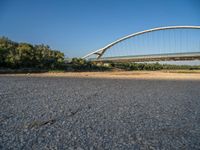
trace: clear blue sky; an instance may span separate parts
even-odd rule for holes
[[[33,44],[38,44],[42,43],[47,44],[52,48],[64,52],[67,57],[82,56],[91,51],[102,47],[116,39],[128,34],[134,33],[134,32],[155,27],[173,25],[200,25],[200,0],[0,0],[0,36],[6,36],[15,41],[22,42],[29,42]]]

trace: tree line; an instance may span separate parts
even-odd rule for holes
[[[113,68],[115,68],[127,71],[138,70],[156,71],[157,70],[200,70],[200,66],[183,65],[176,65],[168,64],[152,63],[130,63],[132,62],[128,63],[124,62],[125,63],[110,63],[110,66]]]
[[[56,50],[52,50],[48,45],[42,45],[44,44],[38,45],[34,45],[27,43],[18,43],[11,40],[6,37],[0,37],[0,68],[10,68],[14,69],[25,68],[40,68],[44,69],[49,68],[55,68],[60,66],[64,61],[64,53],[61,52]]]
[[[29,71],[34,72],[36,68],[36,70],[47,71],[51,70],[70,71],[95,71],[118,70],[125,70],[129,71],[134,70],[159,70],[168,69],[172,70],[177,69],[190,69],[188,70],[196,69],[200,69],[200,66],[177,65],[171,65],[155,63],[151,64],[152,63],[130,63],[126,62],[122,63],[112,63],[114,62],[107,63],[99,62],[101,63],[88,61],[84,59],[78,58],[74,58],[69,61],[65,60],[64,53],[57,50],[53,50],[47,45],[42,44],[38,45],[34,45],[27,43],[18,43],[11,40],[5,37],[0,37],[0,72],[5,70],[9,68],[14,70],[14,72],[20,71],[25,69],[25,73],[27,67]]]

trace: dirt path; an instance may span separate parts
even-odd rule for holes
[[[108,72],[69,72],[63,73],[65,72],[59,72],[41,73],[22,74],[6,74],[7,77],[8,76],[27,76],[46,77],[68,77],[87,78],[112,78],[131,79],[155,79],[178,80],[200,80],[200,71],[194,71],[180,70],[178,71],[126,71]],[[5,74],[3,75],[4,77],[5,75]]]

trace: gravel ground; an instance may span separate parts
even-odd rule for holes
[[[49,77],[12,77],[0,76],[0,149],[35,149],[39,150],[52,149],[76,149],[80,150],[85,149],[177,149],[200,149],[200,80],[193,81],[173,80],[150,80],[128,79],[102,79]]]

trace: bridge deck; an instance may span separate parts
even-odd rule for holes
[[[200,60],[200,52],[195,52],[193,53],[184,53],[168,54],[161,54],[145,55],[131,56],[127,56],[111,57],[106,57],[99,59],[90,59],[90,61],[99,62],[137,62],[154,61],[170,61],[187,60]]]

